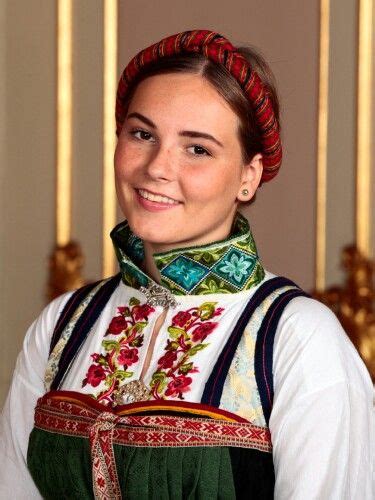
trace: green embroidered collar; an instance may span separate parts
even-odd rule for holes
[[[219,241],[206,245],[176,249],[161,253],[154,254],[154,259],[161,276],[161,284],[176,295],[189,295],[223,293],[234,293],[248,289],[262,281],[264,277],[264,270],[259,260],[255,243],[251,233],[247,219],[237,212],[231,234],[226,240]],[[145,287],[154,282],[150,277],[141,270],[144,254],[142,240],[133,234],[127,222],[123,221],[112,230],[111,236],[119,263],[123,282],[135,288]]]

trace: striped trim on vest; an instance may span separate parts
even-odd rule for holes
[[[264,300],[277,290],[287,287],[293,287],[283,293],[274,300],[267,312],[258,331],[256,344],[254,365],[257,384],[265,419],[268,425],[273,399],[273,378],[272,374],[273,352],[273,344],[278,322],[283,311],[291,299],[298,296],[309,296],[288,278],[277,277],[269,280],[262,284],[250,299],[226,343],[219,357],[205,386],[201,401],[203,404],[219,407],[224,385],[228,372],[245,329],[250,322],[254,313]]]
[[[63,310],[60,315],[56,324],[52,337],[49,354],[53,351],[63,331],[67,325],[71,318],[74,312],[80,304],[95,287],[99,284],[101,280],[88,284],[80,288],[73,293],[65,305]]]
[[[82,314],[78,319],[60,357],[57,372],[50,386],[51,390],[55,390],[59,388],[73,360],[77,354],[95,322],[98,318],[114,291],[117,287],[121,279],[121,274],[119,273],[108,280],[93,296]],[[52,337],[55,347],[59,340],[66,326],[81,303],[100,282],[98,282],[91,286],[84,287],[75,292],[64,308],[59,319]]]

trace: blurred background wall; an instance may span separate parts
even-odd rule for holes
[[[229,4],[223,0],[191,0],[185,3],[168,0],[118,0],[118,76],[130,58],[140,49],[169,34],[188,29],[205,28],[220,32],[237,44],[251,44],[259,48],[273,68],[280,92],[285,157],[279,177],[259,190],[256,202],[247,211],[264,265],[273,273],[286,275],[310,291],[315,285],[316,212],[317,198],[317,141],[319,78],[320,4],[319,0],[276,2],[272,0],[234,0]],[[1,349],[0,372],[0,404],[6,392],[14,363],[27,327],[46,304],[46,287],[48,275],[48,258],[55,241],[56,89],[56,3],[51,0],[0,0],[0,190],[0,280]],[[102,271],[102,189],[103,121],[103,9],[105,0],[73,0],[73,62],[72,237],[81,243],[86,260],[84,274],[87,279],[99,279]],[[330,0],[330,40],[327,195],[326,262],[325,279],[327,285],[342,282],[343,276],[339,266],[340,250],[355,239],[355,186],[357,39],[358,3],[352,0]]]

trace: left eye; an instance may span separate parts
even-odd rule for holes
[[[199,145],[193,145],[188,148],[188,149],[193,151],[191,151],[194,155],[201,156],[205,156],[203,155],[211,156],[211,154],[206,149]]]
[[[153,138],[152,134],[144,130],[140,129],[136,129],[131,131],[131,135],[132,135],[138,139],[151,142]]]

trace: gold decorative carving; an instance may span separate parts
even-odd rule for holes
[[[57,72],[56,77],[57,81],[56,124],[56,235],[56,241],[58,245],[65,245],[69,243],[71,231],[71,209],[72,159],[73,91],[73,0],[58,0],[57,5]]]
[[[103,21],[103,116],[103,213],[102,236],[102,253],[103,257],[102,268],[102,277],[106,278],[116,273],[116,265],[114,255],[112,242],[108,235],[116,223],[116,196],[113,171],[113,159],[116,142],[116,126],[114,118],[114,113],[117,84],[117,56],[118,42],[117,38],[118,30],[118,4],[117,0],[104,0]]]
[[[341,264],[346,274],[344,286],[333,286],[321,292],[315,292],[314,297],[323,302],[334,311],[365,363],[374,382],[375,380],[375,269],[375,263],[364,256],[355,245],[344,247],[341,257]]]
[[[373,22],[374,0],[359,0],[358,7],[358,69],[357,92],[357,141],[356,176],[356,242],[359,250],[368,258],[371,254],[371,190],[372,182],[371,175],[373,156],[373,105]]]
[[[328,126],[329,104],[329,74],[330,52],[330,0],[320,0],[320,31],[319,54],[319,90],[318,107],[317,152],[317,177],[316,206],[316,249],[315,272],[315,286],[318,291],[322,291],[325,287],[326,245],[327,203],[327,168],[328,146]]]
[[[51,300],[62,294],[79,288],[86,284],[86,282],[82,276],[82,271],[84,263],[84,258],[82,250],[79,244],[73,240],[64,245],[56,245],[49,259],[49,278],[47,296],[48,294],[48,300]]]

